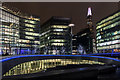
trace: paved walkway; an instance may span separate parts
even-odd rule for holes
[[[120,80],[120,68],[117,68],[116,73],[106,74],[104,75],[100,75],[98,76],[98,80]]]

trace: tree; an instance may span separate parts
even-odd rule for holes
[[[64,54],[65,54],[65,47],[63,47],[65,46],[61,47],[61,53]]]
[[[48,52],[48,47],[46,45],[44,49],[44,54],[47,54]]]
[[[78,48],[77,49],[77,53],[80,54],[86,54],[86,53],[83,47],[79,44]]]

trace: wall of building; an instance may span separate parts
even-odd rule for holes
[[[93,52],[93,43],[92,39],[94,38],[91,37],[91,33],[90,28],[87,28],[81,31],[75,35],[76,37],[76,39],[72,42],[74,43],[73,46],[76,46],[76,51],[75,49],[76,54],[92,54]]]
[[[1,10],[0,8],[0,16],[1,14],[0,18],[1,16],[0,20],[2,23],[0,26],[0,33],[1,35],[0,38],[1,36],[0,41],[0,54],[5,54],[3,55],[7,54],[11,55],[12,54],[18,54],[19,42],[19,17],[9,12],[5,9],[1,7],[0,6]]]
[[[42,25],[40,30],[41,30],[40,36],[41,46],[40,44],[41,49],[40,47],[41,50],[41,52],[40,50],[41,54],[52,54],[56,55],[65,54],[71,54],[71,27],[67,26],[70,24],[70,18],[56,17],[52,17],[52,18],[47,21],[47,22]]]
[[[21,17],[20,20],[20,30],[19,28],[20,32],[20,41],[19,39],[20,43],[20,54],[34,54],[38,52],[35,50],[39,49],[40,42],[39,37],[40,32],[39,34],[40,30],[40,21],[39,20],[41,19],[37,18],[36,18],[38,20],[35,20],[35,19],[32,15],[31,17],[27,18],[25,18]]]
[[[1,44],[0,42],[0,55],[10,55],[27,54],[31,54],[40,53],[36,50],[39,50],[40,40],[39,41],[40,22],[40,18],[36,16],[28,15],[25,14],[15,10],[9,9],[9,7],[3,6],[1,6],[0,9],[0,21],[2,21],[2,25],[0,25],[0,34],[1,32],[0,40]]]
[[[97,42],[96,40],[97,44],[97,49],[99,53],[107,53],[120,52],[120,11],[118,11],[114,13],[109,16],[108,16],[105,18],[99,21],[96,26],[98,26],[96,28],[96,32],[97,32],[96,36]]]

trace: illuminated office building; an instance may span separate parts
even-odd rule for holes
[[[71,22],[71,19],[69,18],[57,17],[53,17],[51,18],[43,24],[40,28],[41,32],[40,30],[40,50],[41,54],[50,54],[54,55],[67,54],[71,54],[71,44],[72,46],[71,39],[71,28],[72,27],[68,26]]]
[[[99,22],[98,21],[96,25],[96,29],[97,35],[96,33],[97,45],[97,49],[99,53],[114,53],[112,52],[116,53],[114,52],[120,52],[120,11],[118,11],[114,13],[101,20]]]
[[[1,21],[0,26],[0,55],[4,54],[2,55],[10,54],[8,55],[13,54],[18,54],[19,44],[19,17],[18,16],[14,14],[9,12],[8,10],[1,6],[0,9],[0,23]]]
[[[40,20],[38,16],[37,18],[33,16],[28,17],[27,15],[27,18],[23,17],[20,18],[20,30],[19,28],[20,32],[20,41],[19,39],[20,43],[20,53],[23,54],[32,54],[37,53],[37,50],[39,50],[40,41],[39,40],[40,23]]]
[[[40,20],[40,19],[38,16],[37,18],[34,16],[28,16],[27,14],[27,16],[22,13],[18,10],[13,8],[5,5],[6,6],[1,6],[0,9],[0,22],[1,20],[0,29],[0,55],[8,55],[25,54],[33,54],[38,52],[36,51],[40,49],[39,48],[38,46],[40,45],[39,36]]]

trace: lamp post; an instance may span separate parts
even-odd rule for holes
[[[67,26],[71,27],[71,34],[70,32],[71,38],[71,55],[72,53],[72,39],[73,35],[72,32],[72,28],[73,26],[74,28],[75,24],[70,24]]]

